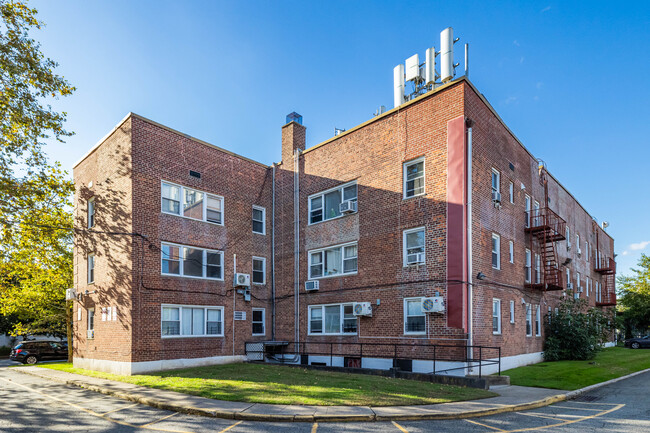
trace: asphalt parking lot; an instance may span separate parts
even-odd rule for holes
[[[650,372],[598,389],[577,399],[529,411],[508,413],[474,419],[353,423],[276,423],[228,420],[181,414],[138,404],[75,387],[23,374],[11,368],[0,368],[0,432],[32,432],[37,430],[52,432],[185,432],[190,433],[207,432],[309,432],[444,432],[517,432],[530,431],[563,432],[623,432],[638,433],[650,431],[650,400],[647,395],[650,384]]]

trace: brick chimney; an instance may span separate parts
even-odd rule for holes
[[[287,123],[282,128],[282,160],[284,167],[293,166],[293,156],[296,149],[304,150],[306,143],[306,128],[302,124],[302,116],[295,112],[294,112],[286,116]]]

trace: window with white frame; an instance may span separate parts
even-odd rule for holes
[[[509,199],[511,204],[514,204],[514,186],[513,182],[509,182]]]
[[[93,339],[94,337],[95,308],[88,308],[87,332],[87,336],[89,339]]]
[[[252,282],[255,284],[266,284],[265,276],[266,278],[266,258],[256,257],[252,257]]]
[[[585,288],[586,296],[589,297],[590,287],[591,280],[586,275],[585,280]]]
[[[253,206],[252,211],[252,228],[254,233],[265,235],[265,208],[258,206]]]
[[[525,251],[525,282],[529,284],[532,280],[532,263],[531,252],[528,248]]]
[[[421,195],[425,193],[425,185],[424,158],[417,158],[419,159],[403,163],[403,193],[405,199]]]
[[[586,250],[585,255],[585,259],[588,263],[590,259],[590,245],[588,241],[585,241],[585,248]]]
[[[161,188],[161,212],[176,215],[217,224],[223,225],[223,197],[216,195],[207,193],[190,188],[163,181]]]
[[[539,254],[535,254],[535,283],[540,285],[541,281],[541,257]]]
[[[418,228],[411,229],[403,231],[403,262],[404,266],[407,266],[425,263],[425,227],[420,227]]]
[[[314,279],[349,274],[353,274],[357,272],[357,244],[355,243],[341,245],[315,250],[309,251],[309,278]]]
[[[408,298],[404,300],[404,326],[405,334],[423,334],[426,330],[426,325],[425,314],[422,310],[421,306],[422,302],[422,298]]]
[[[579,255],[581,253],[580,248],[580,238],[579,234],[576,234],[576,250]]]
[[[161,307],[161,335],[163,338],[168,337],[200,337],[223,336],[223,322],[224,308],[220,306],[199,306],[177,305],[169,305],[163,304]]]
[[[514,324],[515,322],[515,302],[516,301],[512,300],[510,302],[510,323]]]
[[[93,197],[87,201],[87,207],[88,205],[87,214],[88,229],[95,227],[95,198]]]
[[[356,182],[351,182],[332,189],[331,189],[309,196],[308,200],[309,208],[309,224],[313,224],[319,222],[337,218],[342,216],[340,206],[343,201],[357,201],[357,186]]]
[[[252,335],[261,336],[265,335],[265,309],[261,308],[252,308]]]
[[[548,306],[548,322],[550,325],[552,318],[551,320],[552,316],[552,310],[551,306]]]
[[[527,193],[525,196],[525,227],[528,228],[530,227],[531,215],[531,198]]]
[[[575,296],[576,299],[580,297],[581,283],[581,277],[579,272],[576,272],[576,279]]]
[[[497,234],[493,233],[492,236],[492,268],[496,269],[500,269],[500,236]]]
[[[357,334],[357,318],[353,313],[353,306],[350,302],[349,304],[314,305],[308,306],[309,314],[309,334],[329,335],[350,334]]]
[[[537,336],[541,336],[541,310],[540,305],[537,305],[536,308],[535,327],[535,335]]]
[[[510,263],[514,263],[514,243],[511,239],[511,241],[509,241],[509,261]]]
[[[500,172],[492,167],[491,183],[491,187],[493,192],[500,192]]]
[[[87,257],[87,283],[89,284],[93,284],[94,282],[95,256],[94,254],[93,254],[88,254]]]
[[[532,305],[528,303],[526,303],[526,336],[532,336]]]
[[[223,280],[223,252],[215,250],[211,250],[182,245],[167,243],[161,243],[161,275],[168,275],[182,276],[186,277]]]
[[[571,283],[570,270],[567,266],[566,271],[566,275],[567,289],[570,287],[567,285]]]
[[[566,227],[565,228],[565,236],[567,244],[567,250],[570,250],[571,246],[570,234],[570,230],[568,226]]]
[[[493,334],[501,334],[501,299],[493,298],[492,322],[492,328]]]

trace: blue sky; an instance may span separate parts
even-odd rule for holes
[[[59,72],[79,88],[74,96],[55,102],[54,109],[68,111],[67,128],[77,133],[64,144],[49,144],[48,155],[68,168],[130,111],[266,164],[280,159],[280,132],[286,115],[295,110],[304,116],[308,147],[332,137],[335,127],[348,129],[371,118],[380,104],[392,108],[392,68],[416,52],[423,58],[426,47],[439,46],[439,31],[451,25],[457,37],[470,44],[470,77],[520,139],[599,221],[610,221],[608,231],[615,239],[620,274],[636,264],[641,252],[650,253],[650,173],[650,140],[647,133],[650,116],[650,55],[650,2],[573,2],[569,1],[465,2],[237,1],[39,1],[31,2],[48,26],[32,35],[41,42],[45,53],[60,63]],[[463,64],[460,49],[455,59]]]

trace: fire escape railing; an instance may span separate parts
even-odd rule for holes
[[[564,290],[564,284],[562,278],[562,274],[559,269],[557,252],[555,248],[555,242],[566,239],[565,235],[566,221],[549,208],[542,208],[528,211],[525,212],[525,229],[526,233],[530,233],[530,245],[531,255],[533,251],[539,251],[541,258],[543,270],[543,283],[536,283],[530,282],[526,283],[526,287],[540,288],[547,291],[556,290]]]
[[[612,306],[616,305],[615,281],[616,269],[616,263],[613,258],[601,256],[596,258],[594,271],[602,275],[602,287],[600,296],[596,301],[596,306]]]

